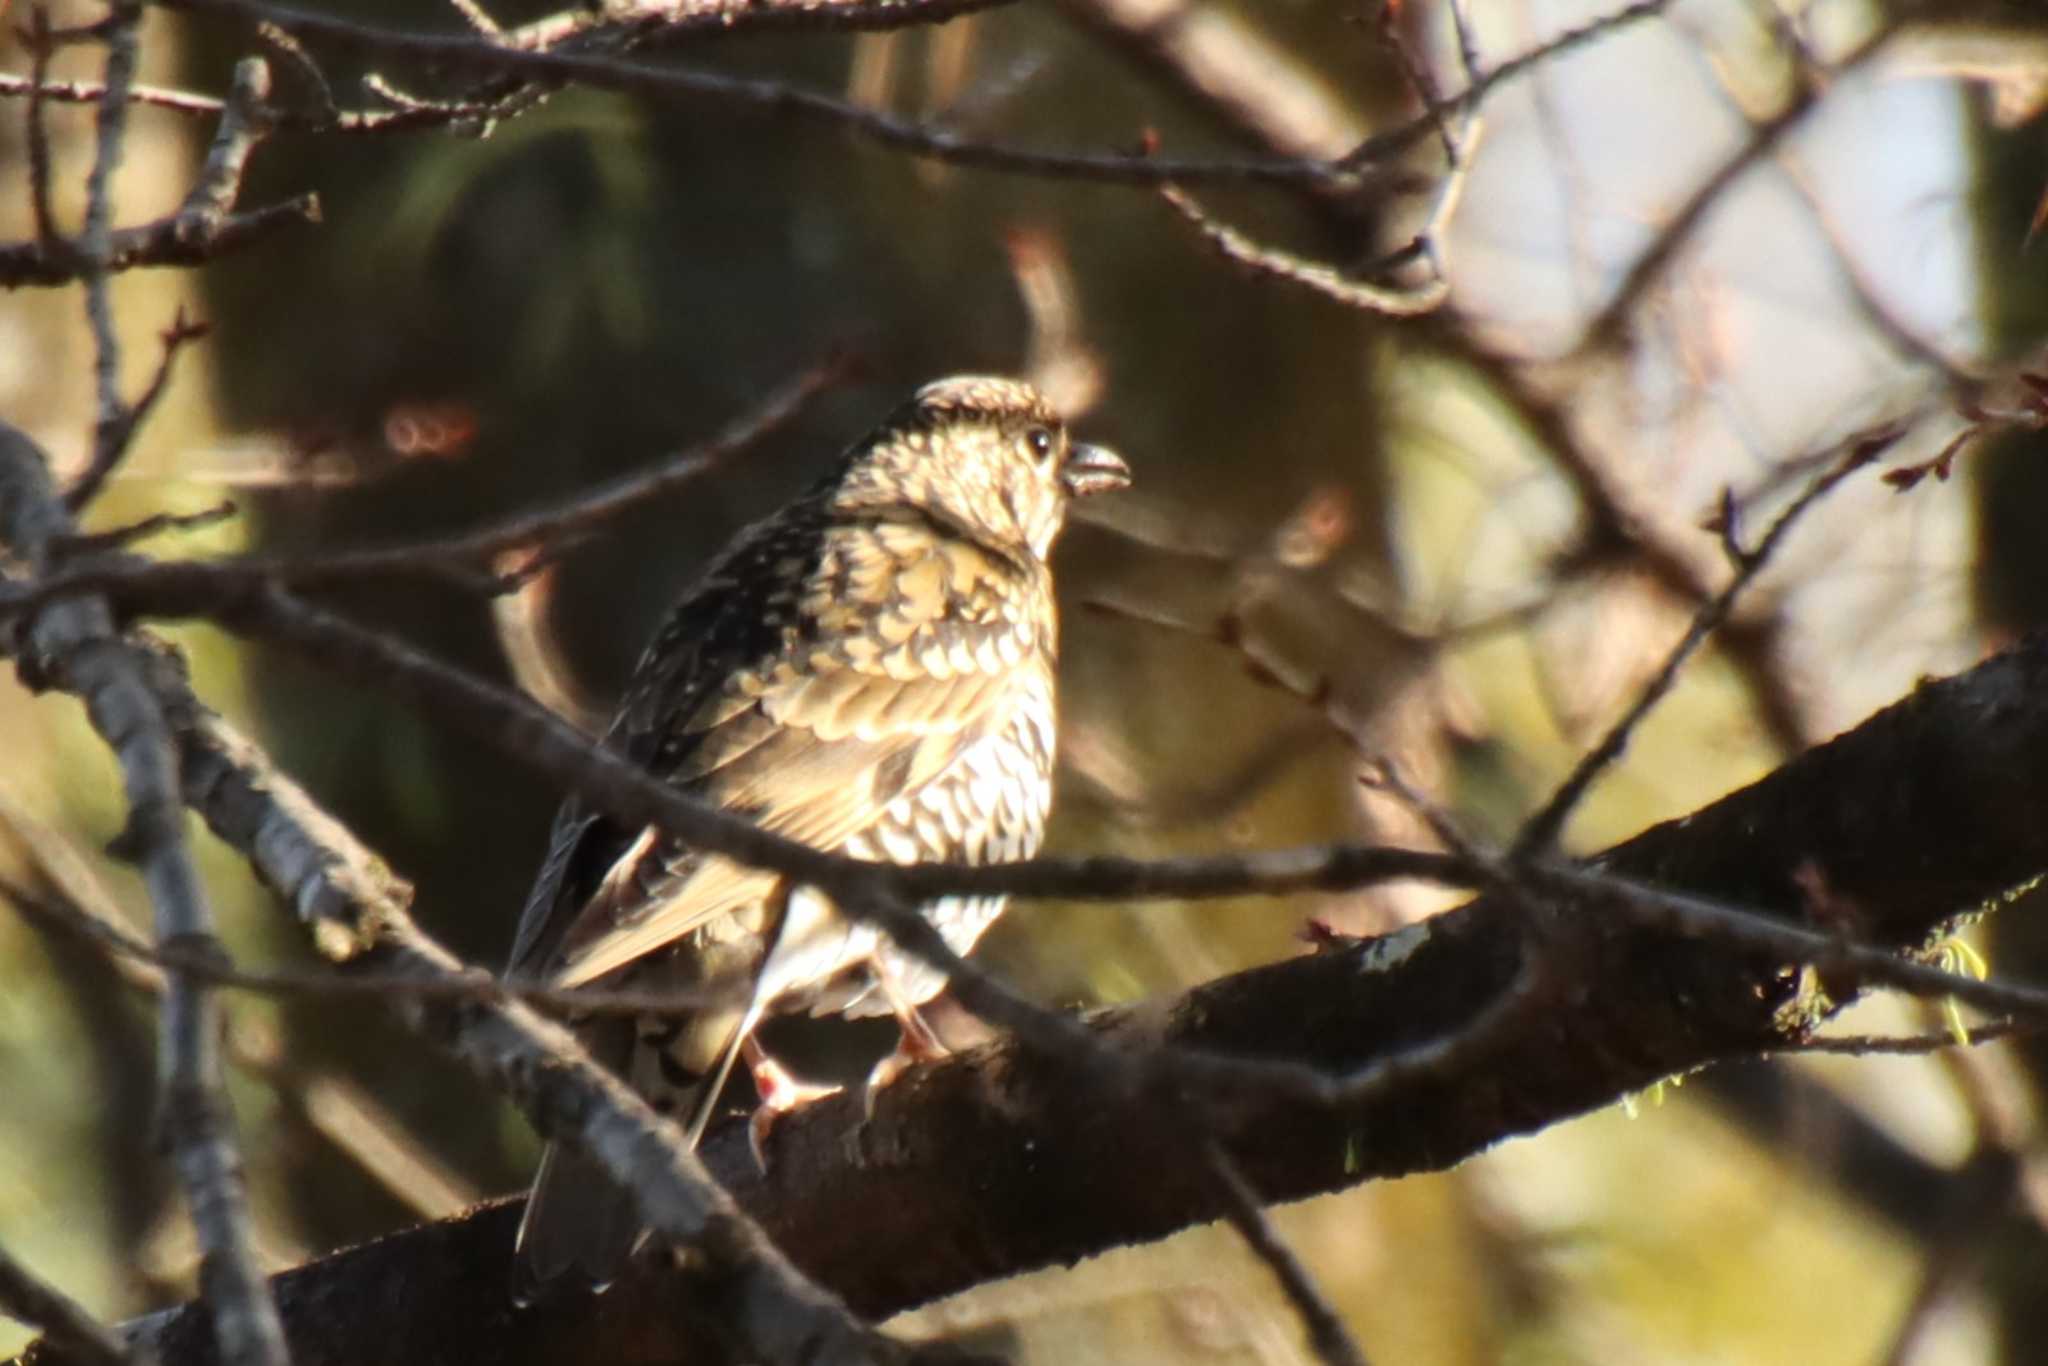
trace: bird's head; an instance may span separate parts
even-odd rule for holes
[[[1127,487],[1130,470],[1112,450],[1072,440],[1061,417],[1032,385],[1016,379],[960,375],[928,383],[853,452],[836,501],[842,507],[908,506],[939,517],[977,538],[1044,557],[1059,532],[1069,500]]]

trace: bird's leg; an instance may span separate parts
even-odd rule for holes
[[[874,965],[877,984],[889,1003],[899,1025],[899,1039],[896,1049],[872,1068],[864,1088],[864,1109],[871,1118],[876,1094],[913,1065],[949,1056],[950,1052],[915,1005],[906,998],[892,973],[878,960]]]
[[[760,1102],[749,1120],[750,1145],[758,1167],[766,1173],[765,1142],[770,1131],[781,1116],[802,1106],[837,1093],[841,1087],[807,1082],[794,1076],[769,1054],[750,1034],[742,1044]]]
[[[764,901],[763,937],[766,946],[755,969],[747,1002],[735,1029],[722,1048],[710,1082],[698,1096],[686,1130],[688,1144],[693,1150],[698,1146],[739,1054],[752,1046],[752,1035],[772,998],[771,969],[787,921],[792,888],[786,879],[779,879]],[[757,1143],[755,1150],[758,1159],[760,1150]]]
[[[686,1131],[687,1141],[691,1149],[697,1148],[716,1108],[717,1101],[725,1086],[737,1057],[742,1050],[752,1045],[752,1031],[758,1023],[766,1004],[757,982],[757,987],[731,1038],[722,1050],[712,1078],[696,1097]]]

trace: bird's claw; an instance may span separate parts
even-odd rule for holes
[[[784,1115],[803,1106],[838,1093],[842,1087],[806,1082],[796,1077],[772,1058],[762,1054],[750,1063],[759,1103],[748,1121],[750,1149],[760,1171],[765,1174],[768,1168],[765,1152],[766,1140],[775,1123]]]

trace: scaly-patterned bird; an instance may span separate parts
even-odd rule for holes
[[[1060,417],[1032,386],[1009,378],[955,377],[927,384],[798,500],[740,534],[682,598],[640,660],[607,738],[612,747],[687,792],[790,838],[863,860],[985,863],[1027,857],[1039,848],[1052,793],[1057,618],[1048,555],[1071,499],[1127,486],[1129,470],[1110,450],[1072,441]],[[569,799],[519,925],[510,971],[559,986],[739,986],[734,1004],[679,1018],[602,1017],[579,1026],[591,1051],[699,1139],[735,1056],[747,1057],[766,1119],[815,1093],[783,1072],[752,1038],[766,1013],[895,1014],[904,1041],[877,1074],[942,1050],[917,1010],[945,987],[944,977],[869,925],[842,917],[822,894],[688,846],[654,828],[629,829]],[[639,1237],[629,1200],[590,1162],[556,1148],[545,1156],[518,1236],[522,1296],[559,1277],[606,1283]],[[1000,896],[941,900],[922,910],[955,951],[967,953],[1004,907]]]

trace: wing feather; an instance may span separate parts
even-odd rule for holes
[[[811,582],[833,582],[834,556],[842,562],[837,591],[804,604],[812,621],[833,617],[837,632],[800,645],[793,630],[772,654],[724,672],[684,707],[639,709],[662,720],[632,747],[667,759],[670,780],[719,808],[745,814],[769,830],[820,848],[837,849],[869,827],[888,803],[933,781],[969,746],[1008,723],[1019,696],[1014,667],[1019,629],[1007,611],[960,612],[977,584],[961,581],[958,552],[913,559],[907,591],[862,597],[847,590],[855,579],[889,580],[873,567],[877,558],[904,554],[901,527],[894,527],[887,546],[869,529],[854,527],[829,532],[823,570]],[[551,975],[562,986],[588,982],[762,900],[773,876],[635,832],[611,846],[613,859],[563,935]],[[986,575],[1003,571],[987,558],[973,563]]]

